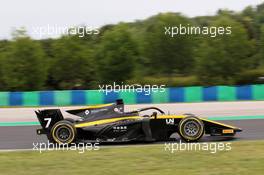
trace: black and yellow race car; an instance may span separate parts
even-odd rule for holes
[[[130,142],[137,141],[141,142],[166,141],[171,140],[171,135],[177,133],[186,141],[197,141],[205,134],[213,136],[233,136],[238,132],[243,131],[239,128],[198,117],[192,114],[174,115],[165,114],[161,109],[154,107],[150,107],[139,109],[135,111],[125,112],[123,100],[117,100],[116,103],[91,106],[84,108],[65,111],[71,114],[78,116],[80,118],[75,120],[71,118],[64,118],[60,110],[58,109],[53,109],[39,110],[35,112],[42,127],[42,129],[37,129],[37,134],[46,134],[49,140],[55,143],[62,144],[70,144],[74,142]]]

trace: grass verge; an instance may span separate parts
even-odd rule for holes
[[[154,175],[167,174],[187,174],[191,174],[216,175],[220,174],[231,175],[237,174],[242,175],[247,175],[251,173],[255,175],[264,173],[264,141],[242,141],[240,142],[231,142],[232,150],[228,151],[221,151],[214,154],[207,151],[180,151],[172,153],[164,150],[164,144],[156,145],[120,147],[104,147],[97,151],[88,151],[82,154],[78,153],[78,151],[48,151],[41,153],[34,151],[4,152],[0,152],[0,174],[10,175],[17,174],[15,175],[23,174],[27,175],[40,174],[62,174],[66,175],[81,174],[91,174],[95,175],[100,174],[124,174],[128,175],[141,174],[150,174]]]

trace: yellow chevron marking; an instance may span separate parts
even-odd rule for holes
[[[142,119],[145,117],[139,116],[131,116],[127,117],[121,117],[117,118],[105,119],[89,122],[82,123],[76,124],[75,125],[76,128],[88,127],[89,126],[97,125],[110,123],[123,120],[134,119],[134,120],[138,119]],[[167,115],[160,115],[162,116],[157,116],[156,120],[157,119],[161,119],[178,118],[182,118],[186,117],[183,115],[179,116]],[[154,119],[154,117],[150,117],[150,119]]]
[[[158,115],[156,119],[164,119],[177,118],[181,118],[179,119],[184,118],[187,116],[183,115],[160,115],[159,117]],[[153,116],[152,118],[154,118]]]
[[[113,105],[113,103],[108,103],[110,104],[95,105],[87,106],[88,107],[80,108],[81,109],[93,109],[105,107]],[[76,110],[78,110],[77,108]]]
[[[129,116],[127,117],[121,117],[117,118],[105,119],[89,122],[82,123],[76,124],[75,125],[76,128],[80,128],[85,127],[96,125],[105,124],[119,121],[132,119],[133,120],[143,119],[143,117],[141,116]],[[159,115],[161,116],[157,116],[156,119],[171,119],[169,118],[179,119],[187,117],[184,115]],[[223,126],[234,129],[239,129],[239,128],[229,125],[213,121],[202,118],[199,118],[203,121],[209,122],[212,123]],[[149,118],[151,119],[155,119],[153,116]]]
[[[131,116],[127,117],[122,117],[118,118],[104,119],[90,122],[83,123],[77,124],[75,124],[76,129],[77,128],[86,127],[96,125],[110,123],[123,120],[134,119],[141,119],[144,117],[136,116]]]

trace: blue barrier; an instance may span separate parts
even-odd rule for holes
[[[203,87],[199,86],[193,87],[176,87],[166,88],[165,91],[151,92],[149,95],[149,92],[128,92],[125,90],[121,90],[121,92],[110,92],[106,93],[98,90],[89,90],[45,91],[19,92],[0,92],[0,106],[52,106],[75,105],[82,105],[99,104],[110,103],[114,101],[119,98],[123,98],[125,102],[129,104],[152,103],[166,103],[189,102],[217,101],[225,101],[248,100],[264,100],[264,84],[257,85],[231,86],[219,86]]]

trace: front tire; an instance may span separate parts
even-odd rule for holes
[[[188,142],[192,142],[197,141],[204,135],[204,125],[202,121],[198,118],[194,116],[189,116],[184,118],[180,121],[178,129],[179,129],[179,133],[182,139]]]
[[[72,122],[65,120],[61,120],[63,121],[60,121],[55,124],[54,125],[51,130],[51,136],[55,143],[60,144],[70,144],[75,141],[77,132],[75,127],[74,126]]]

